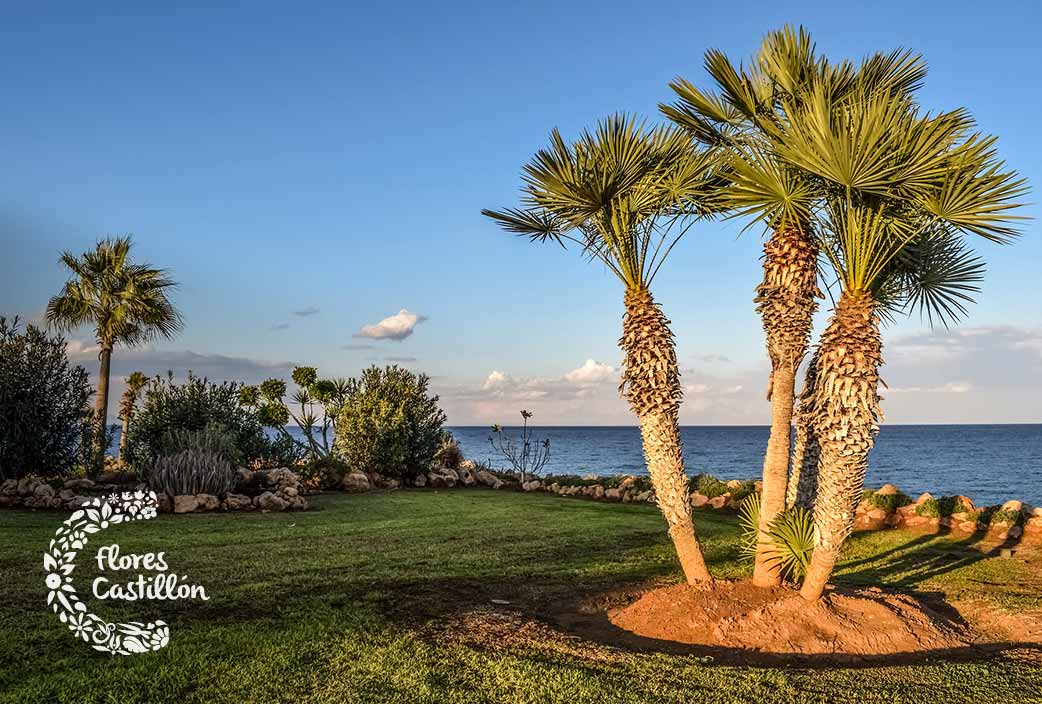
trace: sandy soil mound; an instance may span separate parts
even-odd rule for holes
[[[806,603],[792,588],[759,589],[746,582],[718,582],[711,588],[680,585],[648,592],[629,606],[610,612],[608,617],[615,626],[644,637],[690,644],[746,649],[764,653],[799,654],[879,655],[940,650],[964,647],[970,638],[964,628],[927,604],[909,595],[887,593],[877,589],[857,590],[831,590],[815,604]]]

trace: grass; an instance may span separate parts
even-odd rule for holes
[[[679,571],[655,506],[596,502],[537,495],[472,490],[447,492],[404,491],[318,497],[307,513],[169,516],[105,530],[79,556],[76,578],[82,594],[98,571],[92,563],[97,546],[118,542],[122,553],[164,552],[171,569],[206,587],[210,601],[116,603],[91,599],[91,609],[109,619],[127,620],[165,619],[171,626],[171,644],[157,653],[115,658],[94,652],[72,636],[44,604],[42,553],[61,518],[54,512],[0,511],[0,572],[5,578],[0,606],[0,701],[21,702],[541,702],[812,702],[1031,701],[1042,689],[1042,666],[1003,654],[959,662],[816,669],[723,666],[696,656],[625,650],[563,634],[549,627],[510,626],[508,636],[486,641],[460,627],[460,612],[498,597],[527,616],[592,594],[678,580]],[[889,531],[856,535],[837,574],[840,581],[944,591],[956,597],[982,599],[1015,612],[1042,608],[1037,568],[1020,560],[992,558],[960,546],[956,539]],[[696,522],[713,572],[720,577],[745,576],[748,567],[739,561],[735,518],[697,511]]]

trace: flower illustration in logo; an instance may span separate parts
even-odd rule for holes
[[[89,536],[112,525],[130,521],[151,519],[157,516],[157,498],[154,492],[136,491],[93,499],[71,515],[56,532],[43,559],[46,572],[47,603],[75,636],[91,644],[95,650],[123,655],[159,650],[169,643],[170,636],[168,624],[160,620],[148,623],[111,623],[89,612],[86,606],[78,597],[71,577],[77,552],[86,546]]]

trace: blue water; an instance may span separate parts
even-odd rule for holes
[[[980,505],[992,504],[1015,498],[1037,505],[1042,504],[1042,425],[903,425],[883,426],[870,455],[870,467],[866,485],[876,487],[889,482],[914,496],[922,492],[967,495]],[[534,438],[551,440],[551,459],[543,472],[605,475],[625,473],[646,474],[637,427],[536,427]],[[758,426],[687,426],[680,428],[688,473],[708,472],[724,479],[759,477],[769,428]],[[451,429],[468,459],[489,460],[499,468],[506,464],[490,447],[488,427],[456,427]],[[518,435],[518,428],[507,428],[507,433]]]

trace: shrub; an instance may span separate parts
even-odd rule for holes
[[[933,518],[948,517],[956,513],[972,513],[971,507],[965,506],[960,497],[954,496],[945,496],[938,498],[934,498],[928,499],[916,507],[916,515]]]
[[[89,421],[92,415],[87,403],[92,393],[87,373],[82,367],[70,365],[66,356],[64,338],[49,335],[31,324],[20,333],[18,317],[9,324],[6,318],[0,316],[0,479],[18,479],[28,473],[56,476],[68,473],[80,457],[80,450],[86,430],[88,449],[91,438]]]
[[[201,448],[184,449],[172,455],[160,457],[146,473],[146,480],[151,489],[159,493],[166,493],[172,496],[204,493],[222,497],[234,487],[236,474],[232,464],[218,452]]]
[[[412,479],[428,470],[434,461],[441,437],[445,415],[438,406],[438,397],[428,395],[429,378],[394,365],[382,369],[374,366],[364,370],[359,378],[348,380],[345,396],[336,420],[336,452],[353,469],[365,472],[373,471],[399,479]]]
[[[689,482],[690,489],[710,498],[716,497],[732,491],[728,488],[726,483],[709,474],[696,474]]]
[[[170,375],[165,379],[157,377],[150,383],[142,408],[137,412],[129,433],[128,452],[130,463],[140,471],[149,467],[166,452],[164,444],[169,440],[169,433],[183,431],[201,431],[209,427],[222,429],[235,449],[235,454],[226,459],[235,462],[250,463],[286,459],[273,457],[280,450],[267,436],[255,410],[242,406],[239,401],[240,385],[229,382],[218,384],[190,373],[184,384],[175,383]]]
[[[440,466],[458,470],[464,458],[462,451],[457,441],[450,432],[444,432],[441,439],[435,456],[435,460]]]
[[[814,535],[813,514],[804,509],[797,507],[782,512],[772,523],[769,533],[770,543],[774,550],[770,560],[778,565],[784,577],[794,580],[804,577],[814,548]],[[739,549],[741,558],[748,561],[754,560],[759,538],[760,498],[755,492],[746,496],[739,509],[739,520],[740,534]]]
[[[346,462],[332,456],[325,456],[312,459],[302,464],[297,465],[294,469],[300,476],[302,481],[308,488],[319,489],[327,489],[336,486],[350,469]]]
[[[862,495],[862,500],[875,508],[881,509],[888,513],[893,513],[896,509],[913,503],[912,499],[907,495],[902,492],[887,495],[879,494],[872,490],[865,490]]]
[[[977,520],[985,524],[990,525],[1001,523],[1005,523],[1011,526],[1021,525],[1023,521],[1023,514],[1019,511],[1007,509],[1003,510],[999,507],[989,507],[981,510],[977,516]]]

